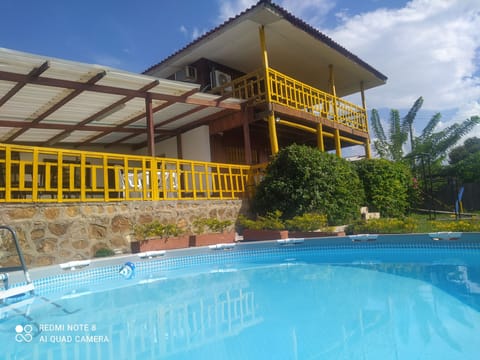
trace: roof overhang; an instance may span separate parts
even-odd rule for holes
[[[147,101],[151,103],[153,111],[154,135],[157,141],[167,138],[226,114],[240,110],[242,101],[199,92],[198,85],[162,79],[151,76],[132,73],[107,67],[56,59],[0,48],[0,142],[6,143],[79,146],[88,145],[128,145],[139,148],[147,145]]]
[[[262,67],[259,33],[259,27],[264,25],[269,64],[272,68],[322,90],[328,90],[329,74],[328,66],[333,63],[337,96],[346,96],[360,91],[362,81],[365,90],[385,84],[387,77],[325,35],[270,1],[260,1],[259,3],[204,35],[156,65],[145,71],[145,73],[165,78],[201,58],[206,58],[246,73]]]

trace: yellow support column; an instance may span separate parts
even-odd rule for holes
[[[271,147],[272,155],[275,155],[279,150],[277,135],[276,128],[276,124],[275,117],[273,113],[271,113],[268,117],[268,124],[270,141]]]
[[[318,149],[322,152],[324,152],[325,151],[323,137],[323,127],[321,123],[318,123],[317,126],[317,143]]]
[[[336,97],[336,93],[334,75],[334,71],[333,66],[331,63],[329,66],[329,79],[330,89],[333,96],[334,123],[335,122],[339,123],[338,114],[337,104]],[[334,136],[336,152],[336,156],[341,157],[341,145],[339,129],[335,129]]]
[[[343,156],[342,155],[341,146],[340,133],[339,129],[335,129],[334,136],[335,145],[336,151],[336,155],[339,157]]]
[[[265,84],[266,98],[268,109],[270,110],[270,114],[268,116],[268,121],[269,133],[271,148],[272,156],[279,152],[278,141],[276,129],[275,116],[272,110],[271,103],[271,92],[269,74],[268,53],[267,53],[265,37],[265,30],[263,24],[259,29],[260,44],[262,55],[262,61],[265,79]]]
[[[366,121],[365,125],[368,136],[364,145],[365,151],[365,155],[367,159],[371,159],[371,147],[369,135],[368,122],[368,115],[366,105],[365,93],[364,88],[364,83],[362,80],[360,83],[361,94],[362,106],[365,112],[365,121]]]

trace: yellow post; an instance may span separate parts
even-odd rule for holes
[[[365,127],[368,134],[366,141],[364,145],[365,149],[365,154],[367,159],[371,159],[371,148],[369,135],[368,122],[368,116],[366,104],[365,93],[364,87],[364,83],[362,80],[360,83],[361,96],[362,104],[365,114]]]
[[[321,123],[318,123],[317,126],[317,145],[320,151],[324,152],[325,151],[323,137],[323,127]]]
[[[269,73],[268,55],[266,47],[265,34],[265,30],[263,24],[259,29],[260,43],[262,55],[262,61],[265,79],[265,84],[266,98],[268,109],[271,110],[271,93]],[[268,116],[268,120],[269,134],[271,147],[271,151],[273,155],[277,153],[279,149],[278,146],[278,141],[276,129],[275,118],[273,111],[270,111],[270,114]]]
[[[339,129],[335,129],[334,136],[336,152],[336,154],[339,158],[340,157],[342,156],[341,147],[340,133]]]
[[[330,89],[333,96],[333,100],[334,120],[336,122],[338,122],[338,113],[336,97],[336,93],[334,75],[334,71],[333,66],[331,63],[329,66],[329,79]],[[334,137],[335,142],[336,154],[337,156],[341,157],[341,146],[339,129],[335,129]]]
[[[269,116],[268,114],[268,120],[269,134],[271,146],[272,155],[275,155],[279,151],[277,135],[276,128],[276,123],[274,113],[273,115],[273,111]]]

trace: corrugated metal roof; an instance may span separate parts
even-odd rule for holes
[[[90,143],[103,144],[118,142],[140,147],[146,138],[146,98],[151,99],[155,123],[159,125],[154,131],[162,134],[161,122],[168,122],[168,130],[181,131],[182,127],[201,121],[203,117],[227,109],[231,111],[240,110],[241,101],[234,99],[222,99],[218,96],[199,92],[199,85],[183,82],[167,80],[141,74],[137,74],[102,66],[56,59],[0,48],[0,141],[9,143],[86,145]],[[187,115],[181,115],[188,110]]]

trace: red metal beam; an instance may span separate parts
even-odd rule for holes
[[[79,95],[85,90],[82,89],[76,89],[70,93],[61,100],[53,105],[32,121],[30,124],[36,124],[40,122],[53,113],[59,109],[64,105]],[[106,75],[106,71],[101,71],[88,80],[84,85],[88,86],[92,86]],[[26,132],[30,128],[26,127],[18,131],[7,139],[7,142],[13,142],[15,138]],[[36,78],[31,80],[34,81]]]
[[[133,96],[126,96],[94,114],[83,120],[78,124],[73,126],[72,129],[75,130],[91,122],[115,109],[120,106],[133,99]],[[156,80],[138,90],[141,92],[145,92],[149,90],[158,85],[159,81]],[[63,131],[62,133],[56,135],[48,140],[46,141],[53,145],[61,139],[65,135]]]
[[[103,85],[90,85],[69,80],[40,77],[29,80],[27,75],[20,74],[2,71],[0,71],[0,80],[3,80],[15,82],[25,82],[37,85],[56,87],[77,90],[88,91],[126,96],[145,98],[147,93],[129,89]],[[188,96],[198,91],[198,89],[194,89],[183,95],[178,96],[154,93],[151,93],[152,99],[157,100],[188,103],[198,105],[212,106],[232,109],[237,110],[241,110],[241,104],[227,103],[223,101],[215,100],[196,99]]]
[[[147,132],[148,154],[149,155],[153,157],[155,157],[155,152],[154,131],[154,121],[153,117],[152,100],[150,96],[147,96],[145,100],[146,114]]]
[[[19,82],[6,94],[0,99],[0,107],[2,106],[11,98],[17,93],[32,79],[39,76],[47,70],[50,66],[49,62],[47,61],[40,66],[33,69],[27,76],[28,81],[23,82]]]
[[[76,130],[98,132],[111,132],[115,131],[117,132],[134,133],[136,134],[145,132],[143,128],[133,128],[123,127],[119,128],[108,126],[82,125],[84,126],[74,126],[66,124],[51,123],[39,122],[41,123],[32,124],[27,122],[7,120],[0,120],[0,127],[22,128],[49,129],[63,130],[69,132]]]
[[[116,132],[118,128],[122,128],[140,120],[146,116],[146,114],[142,113],[118,125],[110,130],[105,132],[102,134],[97,135],[85,141],[85,142],[81,143],[82,146],[92,142],[102,137],[107,135],[112,132]],[[167,102],[165,103],[160,105],[154,108],[153,111],[154,113],[160,110],[173,104],[172,102]],[[142,132],[145,132],[145,129],[142,129]]]

